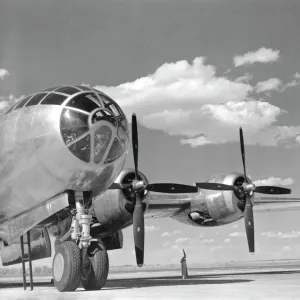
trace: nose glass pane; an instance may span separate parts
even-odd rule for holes
[[[87,135],[87,136],[78,141],[70,146],[69,145],[69,150],[78,158],[85,162],[90,162],[90,135]]]
[[[91,93],[89,94],[81,94],[77,96],[76,96],[68,102],[67,106],[83,110],[87,112],[91,112],[99,107],[96,103],[91,100],[92,99],[94,99],[94,101],[98,102],[97,97],[95,94]]]
[[[113,143],[112,144],[112,145],[105,161],[105,163],[109,163],[112,162],[122,155],[123,151],[123,150],[121,146],[119,141],[115,138]]]
[[[108,146],[111,139],[112,133],[110,128],[106,126],[102,126],[96,130],[94,137],[94,162],[97,163],[101,162],[106,151]]]
[[[85,133],[89,130],[88,123],[88,115],[73,110],[65,109],[64,108],[61,118],[61,131],[62,137],[64,141],[67,145],[80,136]]]
[[[118,129],[118,136],[120,139],[121,143],[124,149],[126,146],[126,144],[128,140],[128,136],[127,135],[121,126]]]

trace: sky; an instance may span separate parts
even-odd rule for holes
[[[24,95],[57,85],[85,83],[104,91],[118,102],[128,117],[135,111],[139,124],[139,168],[151,182],[174,182],[190,184],[206,180],[213,175],[226,172],[242,171],[238,127],[243,126],[246,151],[247,172],[257,184],[277,184],[291,188],[295,197],[300,196],[300,175],[299,171],[300,143],[299,97],[300,87],[300,21],[299,16],[300,4],[299,0],[160,0],[88,0],[84,1],[70,0],[10,0],[0,2],[0,108],[3,112],[11,104]],[[299,258],[300,252],[299,210],[280,212],[255,212],[256,240],[256,255],[249,256],[244,229],[243,220],[223,227],[207,228],[190,227],[169,219],[147,220],[145,264],[162,264],[179,263],[182,247],[186,249],[188,262],[195,263],[287,258]],[[124,249],[113,251],[109,254],[112,265],[135,264],[132,231],[131,227],[124,230]],[[126,166],[133,167],[132,154],[130,150]]]

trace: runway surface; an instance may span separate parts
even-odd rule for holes
[[[4,300],[9,299],[20,300],[22,299],[39,300],[49,299],[54,300],[71,299],[69,300],[82,299],[86,300],[99,299],[207,299],[245,299],[249,300],[266,299],[300,299],[300,269],[286,269],[282,268],[278,269],[243,269],[242,268],[229,270],[205,270],[205,272],[198,269],[189,271],[190,278],[184,280],[180,279],[180,270],[149,272],[125,273],[118,273],[110,274],[109,279],[103,289],[99,291],[86,291],[81,288],[74,292],[66,293],[59,293],[50,282],[51,277],[35,277],[34,291],[30,291],[28,286],[26,291],[23,290],[22,282],[22,278],[0,278],[0,299]]]

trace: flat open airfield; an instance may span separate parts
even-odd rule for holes
[[[77,299],[164,299],[235,299],[300,299],[300,266],[295,267],[291,266],[264,267],[259,269],[246,267],[214,269],[189,269],[189,278],[185,280],[180,279],[180,269],[176,270],[159,270],[132,272],[111,272],[104,288],[99,291],[86,291],[80,288],[75,292],[65,293],[60,293],[55,289],[54,285],[50,283],[51,277],[34,276],[34,290],[30,291],[29,285],[26,291],[23,290],[22,282],[22,278],[16,277],[2,277],[0,285],[0,300],[10,299],[19,300],[19,299],[38,300],[49,299],[53,300],[66,299],[72,300]]]

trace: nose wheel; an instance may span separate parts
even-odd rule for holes
[[[92,242],[88,250],[82,253],[82,285],[85,290],[100,290],[105,284],[107,280],[109,268],[109,261],[106,249],[102,243]]]
[[[79,247],[75,243],[71,241],[66,241],[56,246],[56,252],[53,259],[52,269],[53,275],[53,281],[55,286],[58,291],[62,292],[66,292],[75,291],[78,287],[80,283],[81,279],[81,255]]]

